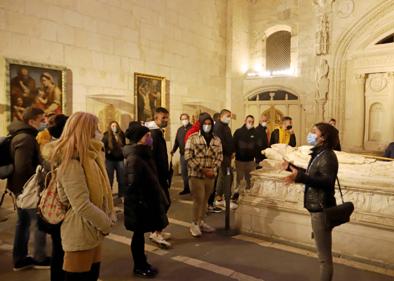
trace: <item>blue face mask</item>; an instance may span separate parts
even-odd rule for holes
[[[44,130],[48,127],[46,123],[45,122],[41,122],[39,127],[36,129],[40,132]]]
[[[307,136],[307,141],[309,145],[311,145],[315,146],[317,143],[317,135],[313,133],[309,133]]]

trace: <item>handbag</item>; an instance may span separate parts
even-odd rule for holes
[[[350,221],[350,218],[354,210],[354,206],[352,202],[344,202],[343,196],[340,184],[338,177],[337,179],[338,185],[341,197],[342,203],[342,204],[332,207],[323,209],[323,214],[325,218],[326,227],[331,230],[335,227],[348,222]]]
[[[66,206],[61,202],[59,197],[57,185],[58,185],[56,174],[56,169],[47,174],[45,181],[46,188],[42,191],[40,200],[38,208],[39,214],[44,221],[50,224],[57,224],[63,221],[65,217],[67,210]]]
[[[31,177],[25,184],[23,187],[23,190],[21,194],[17,196],[16,203],[17,207],[23,209],[36,209],[38,205],[39,200],[39,196],[41,189],[43,181],[44,176],[45,177],[44,173],[44,169],[41,165],[37,165],[36,171]]]

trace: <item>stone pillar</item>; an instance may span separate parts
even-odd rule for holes
[[[319,122],[324,122],[325,118],[324,119],[324,114],[325,108],[324,107],[327,101],[326,99],[318,99],[317,102],[318,110],[318,114],[317,114]]]
[[[354,85],[350,90],[351,91],[348,96],[351,99],[346,103],[351,106],[352,110],[351,111],[352,115],[346,127],[350,129],[351,134],[347,134],[352,138],[347,141],[352,143],[360,149],[364,149],[365,129],[365,118],[366,114],[365,109],[365,90],[366,74],[355,74]]]

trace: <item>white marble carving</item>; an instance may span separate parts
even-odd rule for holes
[[[394,258],[394,162],[383,162],[356,154],[337,152],[339,164],[339,177],[345,201],[353,201],[355,209],[350,222],[335,229],[333,246],[334,252],[347,256],[352,256],[385,266],[391,264]],[[264,151],[267,159],[262,162],[263,168],[252,172],[252,188],[250,192],[240,195],[240,207],[236,214],[236,222],[241,231],[273,238],[301,245],[314,247],[314,242],[310,238],[310,216],[303,206],[304,185],[300,184],[285,185],[284,178],[290,173],[280,169],[283,158],[299,167],[306,168],[310,158],[310,146],[305,146],[294,148],[278,144]],[[337,203],[341,202],[339,192],[335,192]]]

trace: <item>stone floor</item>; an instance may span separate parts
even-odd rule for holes
[[[158,248],[147,239],[147,252],[150,263],[159,268],[160,273],[156,280],[185,280],[192,281],[204,280],[225,281],[229,280],[252,281],[318,281],[319,267],[317,259],[306,254],[298,254],[270,247],[261,246],[256,243],[250,242],[240,236],[230,237],[220,232],[209,234],[197,239],[190,236],[187,226],[190,220],[191,211],[190,196],[178,197],[180,178],[175,178],[175,187],[172,191],[173,203],[169,213],[171,223],[167,230],[173,234],[173,248],[169,250],[163,250]],[[131,233],[125,230],[122,223],[122,215],[119,222],[114,228],[112,234],[105,239],[103,260],[101,274],[101,280],[106,281],[137,280],[132,275],[132,259],[130,255],[129,245]],[[11,261],[12,242],[15,220],[15,214],[7,209],[9,219],[5,222],[0,223],[0,280],[16,281],[23,280],[35,280],[40,281],[49,280],[49,272],[45,270],[28,270],[20,272],[13,272]],[[394,281],[393,277],[378,274],[353,268],[342,264],[335,264],[334,281]],[[214,214],[207,218],[208,222],[219,229],[224,226],[224,214]],[[10,207],[10,203],[8,198],[5,207]]]

